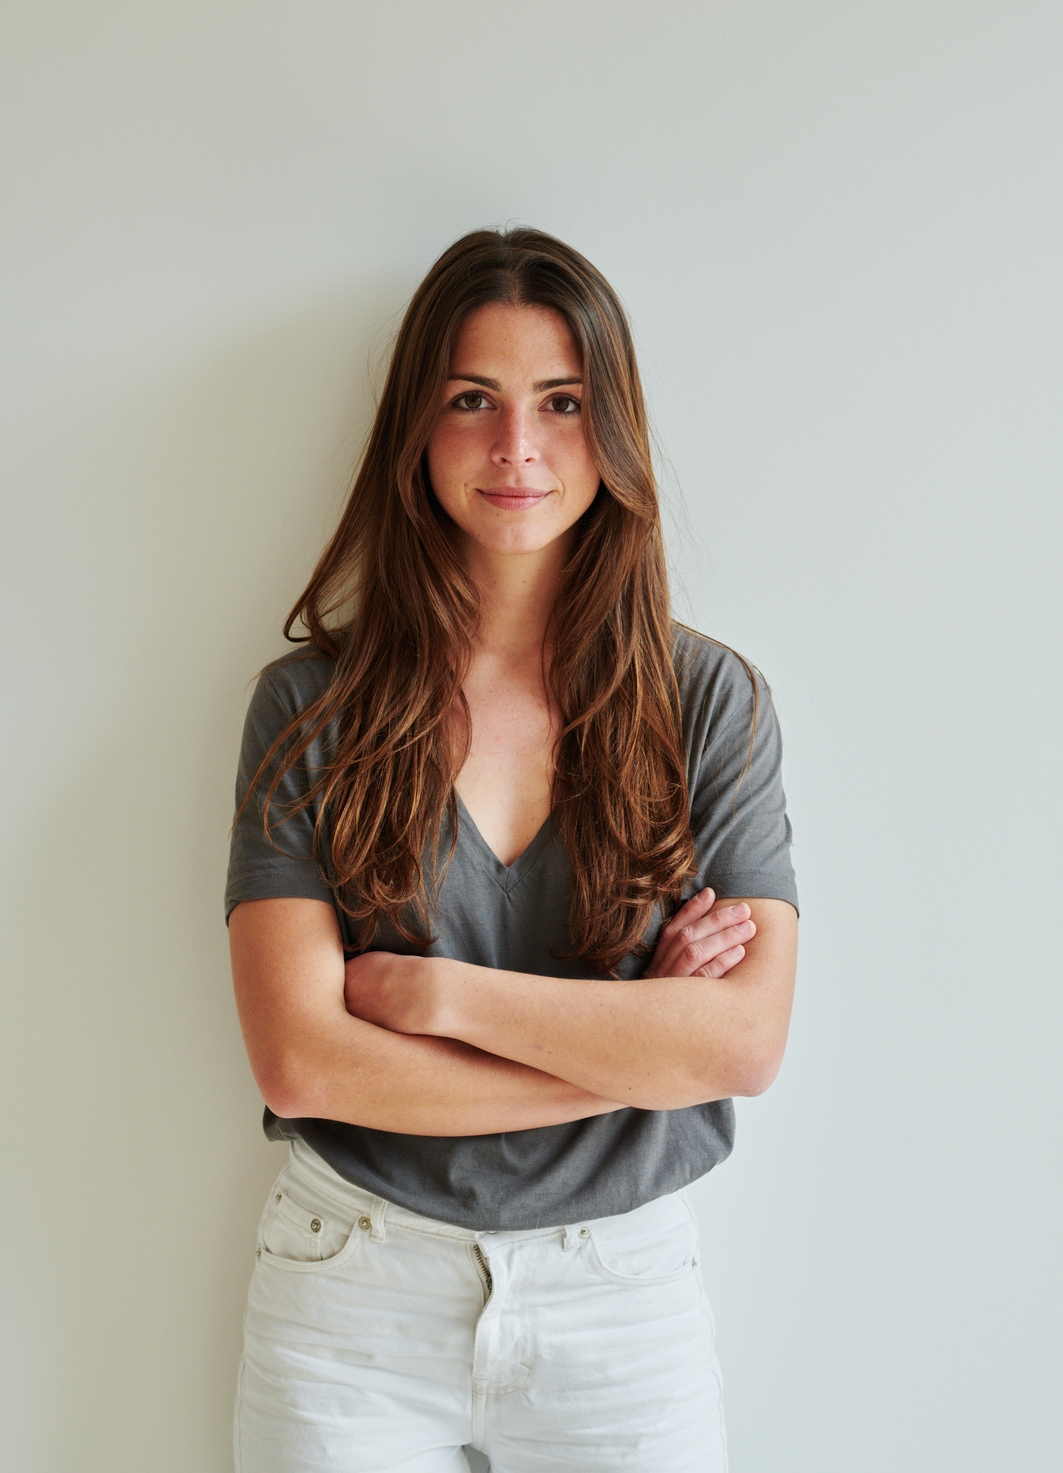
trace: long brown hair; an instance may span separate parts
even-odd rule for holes
[[[400,328],[381,399],[350,496],[337,528],[284,627],[289,640],[307,639],[335,661],[329,685],[279,736],[257,775],[273,767],[264,802],[264,824],[281,776],[331,723],[335,736],[327,766],[315,772],[307,803],[317,801],[316,855],[364,947],[384,916],[409,943],[427,944],[442,865],[423,857],[437,854],[444,813],[455,836],[458,819],[454,782],[468,750],[455,736],[454,707],[468,712],[462,691],[478,620],[478,593],[464,565],[452,524],[432,493],[425,452],[443,400],[455,330],[469,312],[490,301],[552,308],[567,321],[583,357],[583,428],[602,481],[596,499],[581,520],[579,543],[562,576],[552,619],[548,679],[563,722],[555,753],[552,804],[574,876],[570,921],[574,954],[595,970],[611,971],[640,944],[656,903],[672,909],[694,865],[665,563],[645,407],[629,328],[616,295],[598,271],[576,251],[549,235],[523,228],[466,234],[439,258],[413,296]]]

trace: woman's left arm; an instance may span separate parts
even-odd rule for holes
[[[780,1068],[789,1025],[796,962],[797,914],[790,904],[782,900],[746,898],[756,931],[741,960],[722,976],[654,974],[663,951],[660,944],[646,976],[630,981],[555,978],[491,969],[444,958],[410,958],[371,952],[348,964],[348,1009],[393,1031],[455,1038],[491,1053],[539,1069],[603,1097],[641,1109],[672,1110],[732,1096],[758,1095],[768,1088]],[[717,902],[716,911],[740,902],[736,899]]]

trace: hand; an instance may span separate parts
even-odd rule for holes
[[[345,962],[344,1000],[348,1013],[392,1032],[407,1034],[430,1034],[435,1001],[434,972],[431,959],[372,950]]]
[[[744,902],[714,910],[716,895],[711,889],[706,889],[687,901],[661,930],[655,952],[644,975],[649,978],[702,976],[719,979],[745,957],[745,944],[756,933],[756,925],[750,918],[750,908]]]

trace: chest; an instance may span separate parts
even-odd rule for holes
[[[559,730],[559,719],[546,691],[539,667],[518,666],[498,660],[480,660],[474,663],[464,688],[471,722],[468,755],[456,781],[457,790],[488,846],[504,865],[512,864],[536,836],[550,812],[554,746]]]

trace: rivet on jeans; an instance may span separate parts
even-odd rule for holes
[[[370,1230],[372,1225],[371,1220],[368,1216],[362,1215],[358,1220],[358,1227],[363,1230],[366,1231]]]
[[[586,1227],[581,1227],[579,1230],[579,1237],[586,1240],[590,1235],[590,1230]]]
[[[316,1217],[311,1220],[310,1227],[311,1231],[316,1234],[320,1232],[322,1225],[321,1220]]]

